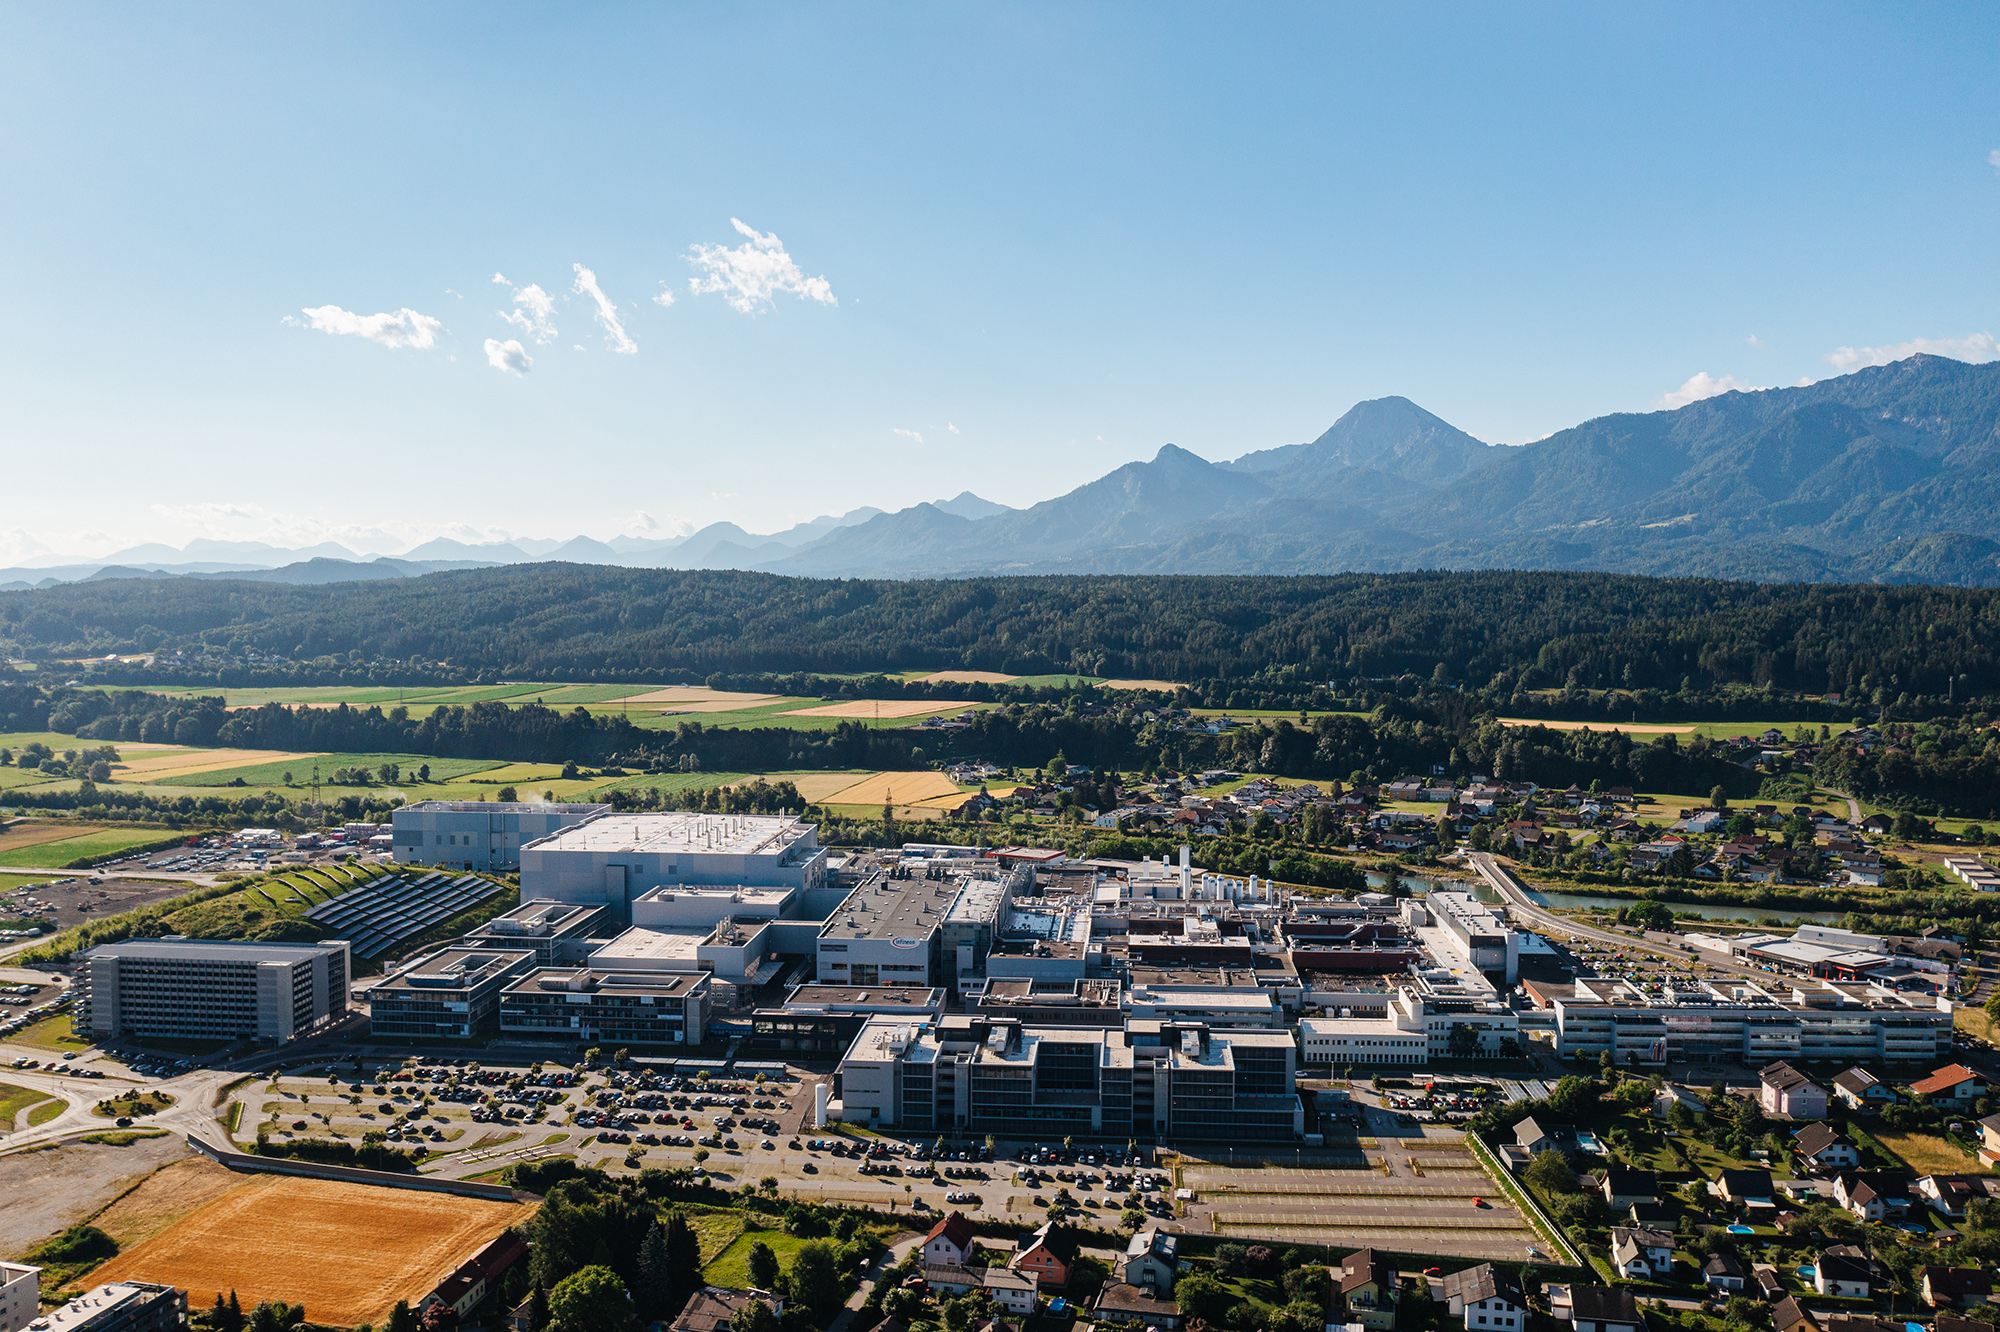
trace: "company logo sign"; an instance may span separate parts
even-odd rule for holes
[[[902,936],[890,939],[892,946],[902,949],[915,949],[923,946],[923,940],[918,938]]]

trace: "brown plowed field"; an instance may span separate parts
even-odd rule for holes
[[[217,1293],[235,1290],[245,1307],[270,1298],[303,1304],[309,1322],[342,1327],[384,1321],[397,1299],[416,1304],[438,1280],[510,1224],[524,1224],[534,1212],[534,1205],[493,1202],[438,1193],[282,1176],[254,1176],[212,1200],[157,1235],[122,1253],[90,1275],[93,1284],[131,1278],[186,1288],[193,1309],[211,1305]]]

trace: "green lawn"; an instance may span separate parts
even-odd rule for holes
[[[26,1028],[9,1039],[11,1043],[27,1045],[41,1049],[62,1052],[87,1048],[92,1043],[88,1039],[75,1035],[72,1029],[72,1017],[67,1014],[58,1014]]]
[[[0,1128],[12,1128],[17,1113],[47,1098],[50,1094],[0,1081]]]
[[[54,879],[67,876],[50,873],[48,874],[0,874],[0,893],[8,892],[21,887],[49,882]]]
[[[56,1118],[68,1109],[67,1102],[60,1099],[50,1099],[28,1111],[25,1122],[26,1127],[37,1127]]]
[[[59,868],[81,859],[111,855],[131,847],[156,842],[173,835],[170,830],[159,828],[105,828],[81,833],[77,836],[5,852],[7,864],[35,868]]]
[[[664,794],[677,794],[693,790],[703,790],[752,780],[752,774],[732,772],[706,773],[678,773],[644,774],[614,780],[594,788],[591,793],[594,797],[612,790],[632,792],[658,789]]]
[[[500,760],[437,758],[421,755],[387,753],[331,754],[315,759],[294,759],[165,778],[151,785],[189,787],[228,787],[240,779],[245,785],[262,788],[280,786],[289,771],[297,784],[309,783],[314,766],[318,766],[323,784],[329,782],[336,769],[360,767],[375,773],[385,762],[398,764],[409,786],[380,790],[401,790],[414,799],[426,798],[430,789],[411,780],[419,767],[428,764],[432,783],[439,784],[503,766]]]
[[[704,1265],[702,1278],[710,1284],[739,1289],[751,1286],[747,1264],[750,1247],[760,1241],[772,1250],[782,1268],[788,1266],[796,1251],[809,1241],[785,1233],[782,1229],[760,1230],[746,1229],[719,1254]]]

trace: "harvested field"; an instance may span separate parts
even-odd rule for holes
[[[882,774],[863,771],[834,772],[771,773],[763,779],[773,784],[783,781],[790,781],[806,801],[813,803],[822,803],[835,794]],[[750,782],[740,782],[735,785],[750,785]]]
[[[121,782],[157,782],[176,777],[248,766],[303,762],[329,756],[317,753],[274,753],[268,750],[204,749],[175,754],[144,757],[114,766],[114,777]]]
[[[782,714],[788,716],[852,718],[905,718],[937,713],[961,711],[973,706],[965,701],[911,700],[869,700],[863,699],[788,711]]]
[[[932,771],[876,772],[875,773],[822,799],[822,803],[878,806],[889,801],[907,805],[939,800],[960,795],[959,787],[943,774]]]
[[[165,1166],[93,1219],[93,1223],[110,1235],[126,1250],[168,1229],[171,1225],[242,1184],[244,1178],[205,1156],[191,1155]]]
[[[492,1202],[449,1195],[294,1177],[250,1176],[151,1238],[123,1252],[92,1274],[92,1283],[125,1279],[153,1281],[187,1288],[191,1307],[207,1307],[219,1292],[237,1291],[244,1304],[281,1298],[304,1304],[310,1322],[349,1327],[365,1321],[381,1323],[399,1298],[415,1305],[439,1278],[507,1226],[528,1221],[534,1205]]]
[[[961,683],[989,683],[998,684],[1011,682],[1019,677],[997,672],[973,670],[952,670],[937,672],[919,678],[926,682]]]
[[[1108,679],[1100,682],[1100,687],[1121,690],[1145,690],[1171,692],[1180,687],[1173,682],[1155,679]]]
[[[620,704],[634,706],[670,706],[677,710],[699,710],[722,711],[776,701],[780,696],[760,693],[720,691],[697,686],[677,686],[630,694],[614,700]]]

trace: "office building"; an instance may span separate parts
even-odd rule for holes
[[[895,871],[863,881],[821,929],[817,942],[816,979],[822,984],[864,987],[878,985],[930,988],[953,980],[942,972],[942,924],[964,888],[962,880],[941,871],[925,874]]]
[[[541,969],[516,979],[499,994],[499,1026],[504,1034],[525,1038],[553,1038],[618,1045],[661,1045],[700,1044],[705,1030],[711,979],[705,972],[607,972],[589,968]]]
[[[592,936],[608,921],[603,907],[582,906],[534,899],[476,927],[459,942],[466,947],[505,950],[526,949],[534,953],[536,964],[544,966],[581,963],[599,942]]]
[[[38,1315],[39,1267],[0,1261],[0,1332],[22,1332]]]
[[[454,947],[424,958],[372,987],[367,994],[371,1012],[371,1035],[406,1038],[463,1038],[489,1031],[497,1022],[500,993],[510,981],[529,972],[536,964],[536,954],[528,950],[475,949]]]
[[[752,1018],[752,1033],[747,1048],[760,1052],[791,1052],[820,1056],[837,1056],[844,1052],[871,1016],[891,1016],[918,1023],[935,1021],[944,1011],[946,992],[942,989],[834,986],[810,984],[796,986],[781,1007],[757,1009]]]
[[[1053,1139],[1073,1135],[1291,1140],[1303,1133],[1303,1107],[1294,1089],[1295,1049],[1288,1031],[1217,1031],[1199,1026],[1133,1020],[1123,1031],[1077,1027],[1037,1028],[980,1017],[953,1015],[923,1026],[893,1017],[872,1017],[859,1033],[837,1069],[837,1116],[846,1122],[921,1133],[955,1130]]]
[[[1682,1062],[1744,1062],[1756,1068],[1778,1060],[1932,1064],[1951,1058],[1953,1022],[1950,1001],[1870,984],[1801,979],[1793,982],[1732,980],[1685,984],[1664,994],[1651,994],[1622,981],[1583,978],[1572,985],[1535,985],[1534,998],[1555,1012],[1559,1053],[1597,1056],[1608,1050],[1619,1065],[1658,1065]]]
[[[609,811],[608,804],[563,804],[548,802],[493,802],[433,800],[399,806],[394,812],[391,832],[393,857],[398,863],[428,864],[463,870],[505,871],[519,866],[521,847]]]
[[[616,924],[633,924],[632,903],[659,888],[674,886],[739,889],[788,888],[807,894],[819,888],[827,878],[827,852],[817,844],[817,826],[783,816],[676,813],[601,814],[521,847],[520,858],[522,897],[604,907]]]
[[[1420,906],[1406,906],[1406,912],[1428,914],[1430,930],[1418,931],[1436,955],[1444,951],[1466,962],[1472,968],[1509,987],[1519,981],[1520,934],[1504,918],[1468,893],[1439,891],[1427,895]]]
[[[183,1332],[188,1322],[187,1293],[169,1286],[137,1281],[122,1281],[97,1287],[27,1324],[31,1332]]]
[[[76,1026],[96,1037],[146,1036],[201,1040],[257,1039],[283,1043],[346,1016],[351,965],[348,943],[340,939],[298,944],[149,937],[98,946],[82,956],[77,972],[78,1002]]]

